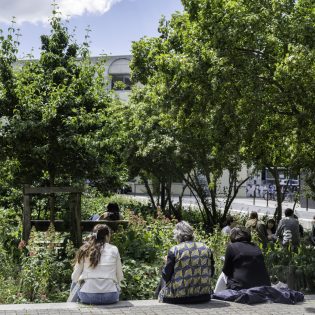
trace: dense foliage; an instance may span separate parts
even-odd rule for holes
[[[108,84],[104,76],[104,66],[105,58],[100,57],[96,63],[92,63],[88,48],[88,39],[80,46],[75,42],[66,25],[61,21],[58,12],[54,11],[50,21],[51,31],[50,35],[41,35],[41,52],[39,60],[32,59],[23,61],[16,61],[16,55],[18,43],[13,36],[15,32],[14,28],[10,28],[8,36],[0,36],[0,132],[1,152],[0,167],[10,171],[12,184],[19,185],[27,184],[37,186],[58,186],[81,185],[87,180],[94,186],[104,193],[115,190],[119,185],[124,173],[124,166],[113,140],[109,127],[109,118],[108,108],[118,101],[107,88]]]
[[[167,187],[176,174],[190,186],[201,200],[205,223],[211,226],[224,219],[233,198],[244,178],[239,178],[238,173],[242,164],[253,165],[258,169],[267,167],[274,177],[277,190],[277,220],[281,218],[282,197],[278,168],[286,168],[290,175],[297,174],[303,170],[311,176],[314,164],[313,136],[314,132],[315,50],[315,16],[312,1],[306,0],[253,1],[207,0],[183,0],[184,12],[175,12],[169,21],[162,19],[159,27],[160,37],[144,38],[133,44],[133,57],[131,65],[133,81],[143,83],[139,88],[134,89],[130,107],[123,109],[128,127],[127,131],[128,163],[141,174],[156,177]],[[220,184],[219,179],[224,169],[229,172],[230,180],[222,220],[217,212],[216,195]],[[205,198],[196,178],[201,173],[206,177],[209,185],[210,198]]]
[[[69,234],[56,233],[52,226],[46,233],[33,231],[29,244],[25,247],[18,242],[20,236],[15,227],[21,225],[18,217],[12,212],[2,209],[0,219],[1,227],[0,250],[0,278],[2,282],[0,289],[0,303],[55,302],[61,302],[66,300],[69,292],[75,250],[69,241]],[[91,192],[83,198],[83,205],[84,219],[95,213],[102,213],[106,204],[110,201],[119,202],[125,218],[129,220],[129,226],[125,229],[120,229],[113,234],[111,242],[119,248],[123,264],[123,270],[125,279],[122,286],[121,299],[149,299],[154,298],[155,290],[159,282],[163,265],[163,259],[171,246],[176,245],[173,236],[173,228],[177,221],[166,218],[160,214],[155,215],[147,204],[141,203],[133,199],[117,196],[106,198]],[[276,281],[288,282],[292,288],[306,292],[315,292],[315,275],[313,270],[315,249],[309,246],[301,246],[297,253],[287,251],[279,246],[267,248],[265,252],[265,260],[272,279]],[[211,235],[205,232],[202,226],[202,219],[198,211],[191,209],[184,213],[184,219],[194,224],[196,239],[204,242],[212,249],[215,260],[215,276],[212,281],[213,288],[221,270],[228,238],[221,233],[220,229],[215,229]],[[244,224],[246,217],[242,216],[236,218],[240,224]]]

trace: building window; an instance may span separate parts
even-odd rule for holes
[[[131,84],[130,75],[128,74],[111,74],[112,80],[111,88],[115,90],[131,90]]]

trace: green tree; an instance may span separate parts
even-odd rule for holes
[[[177,153],[170,165],[181,165],[175,171],[181,168],[184,180],[200,200],[202,213],[206,224],[212,226],[225,218],[231,204],[244,180],[239,180],[237,175],[242,165],[246,161],[240,149],[242,133],[238,132],[241,123],[235,110],[235,99],[233,93],[223,89],[214,76],[220,70],[218,65],[210,67],[200,54],[198,43],[195,36],[196,27],[190,22],[188,13],[175,14],[169,22],[161,19],[160,28],[161,36],[157,38],[143,39],[133,45],[132,75],[134,80],[143,84],[144,88],[135,91],[134,99],[137,104],[141,102],[148,108],[154,108],[155,114],[148,110],[151,120],[155,117],[160,117],[158,125],[164,127],[172,137],[175,144]],[[224,169],[228,169],[230,176],[230,186],[227,190],[227,197],[223,216],[220,215],[217,202],[219,181]],[[206,196],[205,191],[198,179],[199,174],[206,176],[209,185],[210,199]],[[209,53],[208,58],[213,58],[217,63],[215,54]],[[146,125],[148,119],[141,119]],[[152,127],[147,129],[152,135]]]
[[[143,98],[147,103],[155,101],[163,113],[171,117],[171,126],[179,131],[176,134],[195,164],[194,170],[199,170],[207,176],[210,184],[211,204],[212,209],[209,213],[209,221],[216,216],[216,204],[215,200],[217,181],[223,169],[228,169],[233,179],[243,162],[258,168],[267,167],[274,175],[278,193],[278,219],[282,213],[281,205],[282,199],[278,168],[284,167],[297,174],[306,161],[310,168],[312,164],[311,141],[309,136],[314,130],[313,102],[314,98],[314,14],[312,1],[306,0],[254,1],[208,0],[183,0],[184,13],[175,13],[169,21],[162,20],[160,26],[160,37],[143,39],[133,45],[134,58],[132,63],[133,79],[146,85]]]
[[[16,64],[13,75],[10,66],[15,101],[9,101],[1,103],[2,107],[13,108],[6,115],[8,122],[2,129],[1,137],[8,157],[17,162],[15,177],[18,183],[50,186],[59,185],[82,185],[86,179],[103,192],[113,191],[117,187],[124,172],[124,167],[107,127],[109,119],[107,109],[111,103],[118,102],[107,89],[108,84],[104,77],[104,59],[100,58],[96,64],[92,64],[86,42],[79,47],[74,41],[55,10],[51,19],[51,35],[41,35],[42,50],[39,60],[31,60]],[[4,91],[9,91],[5,85]]]

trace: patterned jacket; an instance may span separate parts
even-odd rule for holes
[[[167,261],[162,273],[162,277],[166,283],[165,287],[161,290],[159,298],[164,302],[172,303],[179,303],[200,302],[210,300],[210,295],[211,291],[210,280],[214,273],[214,262],[212,252],[205,244],[200,242],[189,241],[187,242],[183,242],[175,246],[170,249],[167,257]]]

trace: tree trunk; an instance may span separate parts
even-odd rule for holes
[[[282,202],[283,200],[281,191],[281,187],[279,177],[279,173],[277,167],[268,167],[268,169],[273,176],[275,180],[275,183],[277,195],[277,206],[274,214],[274,218],[277,224],[278,224],[282,217]]]
[[[141,178],[143,181],[145,186],[151,202],[152,206],[154,210],[157,208],[156,205],[154,198],[153,193],[149,185],[148,179],[144,176],[142,174]]]

